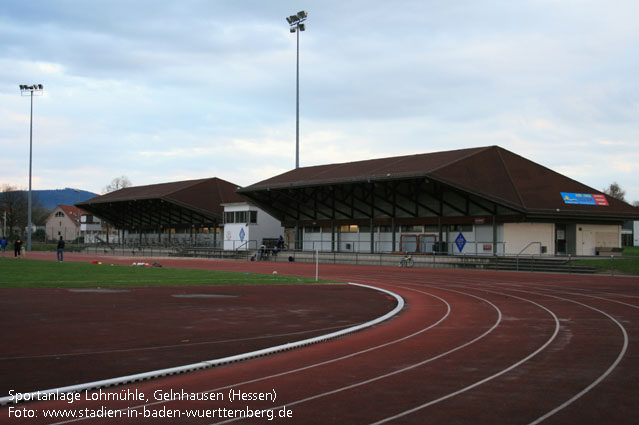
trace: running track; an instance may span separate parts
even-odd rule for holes
[[[277,392],[276,401],[232,403],[225,401],[115,402],[76,402],[73,409],[95,408],[126,409],[120,412],[132,418],[78,420],[8,419],[8,406],[0,410],[0,423],[76,423],[80,424],[159,423],[201,424],[226,423],[361,424],[636,424],[639,416],[639,278],[508,273],[320,265],[320,277],[374,285],[400,294],[407,302],[403,313],[382,325],[340,339],[229,366],[144,382],[130,387],[151,396],[158,389],[190,392],[222,392],[226,397],[230,388],[253,393]],[[253,410],[274,408],[278,414],[286,406],[293,418],[236,420],[230,419],[143,419],[142,412],[184,412],[189,409],[240,409],[247,405]],[[314,275],[314,265],[162,259],[163,265],[258,272]],[[66,402],[39,402],[17,406],[35,409],[71,408]],[[87,257],[68,255],[69,259],[87,261]],[[110,259],[104,261],[130,263],[130,259]]]

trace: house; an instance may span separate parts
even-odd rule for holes
[[[57,240],[61,237],[66,241],[73,241],[77,239],[81,236],[81,216],[87,213],[75,206],[63,205],[58,205],[47,218],[45,228],[47,240]]]

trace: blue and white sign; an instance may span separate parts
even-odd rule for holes
[[[246,235],[244,228],[241,228],[241,229],[239,233],[240,241],[243,242]]]
[[[459,250],[461,253],[467,241],[466,240],[461,231],[455,240],[455,243]]]
[[[565,204],[591,205],[595,205],[597,204],[592,194],[576,193],[561,192],[562,198]]]

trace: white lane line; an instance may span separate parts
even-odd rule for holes
[[[413,333],[391,341],[359,351],[339,357],[298,368],[274,374],[248,380],[227,385],[223,387],[215,388],[197,392],[199,394],[216,392],[244,385],[250,384],[301,372],[341,361],[396,344],[415,337],[441,324],[451,314],[451,306],[442,298],[432,294],[408,288],[403,288],[416,292],[424,294],[437,299],[446,305],[447,312],[434,323]],[[172,401],[158,401],[156,402],[146,403],[116,410],[113,412],[121,412],[140,409],[151,406],[167,404]],[[82,421],[86,420],[91,418],[78,418],[70,420],[47,424],[50,425],[59,425]]]
[[[221,359],[216,359],[180,366],[168,368],[109,379],[62,387],[30,392],[29,400],[37,400],[51,393],[62,393],[83,391],[131,383],[177,374],[214,367],[226,364],[264,356],[338,338],[367,328],[378,324],[391,318],[400,312],[404,306],[404,301],[402,297],[387,290],[357,283],[349,283],[352,285],[375,290],[385,293],[396,299],[397,305],[393,310],[371,321],[327,334],[277,346],[253,351],[252,352],[229,356]],[[0,397],[0,406],[12,402],[11,396]]]
[[[508,290],[557,299],[576,304],[599,313],[603,315],[613,322],[619,329],[623,336],[623,342],[622,347],[615,361],[596,379],[590,384],[560,405],[528,424],[531,425],[536,425],[547,419],[570,405],[590,391],[610,375],[620,362],[625,355],[629,344],[629,339],[628,334],[624,326],[612,316],[606,312],[584,303],[566,298],[541,292],[526,291],[519,289],[506,287],[502,284],[494,284],[491,286],[504,290]],[[586,296],[583,294],[577,294],[577,296]],[[628,306],[633,307],[633,305],[627,304]],[[606,300],[614,302],[616,300]],[[626,303],[618,302],[625,305]]]
[[[527,291],[516,289],[510,289],[514,291],[554,298],[576,304],[592,310],[605,316],[614,323],[620,330],[623,336],[623,342],[622,347],[615,361],[596,379],[582,390],[566,401],[544,415],[529,423],[529,425],[536,425],[567,407],[583,396],[608,377],[621,361],[627,350],[629,342],[629,338],[626,330],[624,326],[612,316],[606,312],[586,304],[566,298],[543,293]]]
[[[639,310],[639,306],[621,301],[600,296],[587,294],[578,292],[570,292],[565,290],[551,289],[546,286],[548,285],[542,285],[536,284],[536,288],[532,288],[528,286],[525,288],[530,289],[534,289],[536,290],[562,294],[571,295],[596,299],[618,304]],[[608,295],[617,296],[621,296],[618,294],[606,294]],[[573,288],[565,288],[567,289],[574,290]],[[518,285],[516,287],[524,287]]]
[[[453,290],[446,290],[451,292],[455,292],[475,298],[488,304],[497,311],[498,316],[496,321],[489,329],[479,336],[474,339],[445,352],[422,361],[397,370],[346,386],[295,401],[279,406],[267,409],[274,410],[291,407],[299,404],[363,386],[398,374],[406,372],[434,361],[467,347],[482,339],[494,331],[498,327],[502,320],[502,314],[499,308],[489,301],[481,297]],[[219,422],[215,422],[211,424],[222,424],[234,422],[246,418],[235,418]],[[425,294],[429,293],[406,287],[402,288]],[[387,285],[390,286],[401,286],[399,285]]]
[[[555,323],[555,328],[553,333],[546,342],[530,354],[505,369],[461,389],[402,412],[375,422],[370,425],[376,425],[385,423],[416,412],[440,402],[456,396],[473,389],[483,384],[493,380],[506,373],[520,366],[540,353],[550,345],[559,333],[560,323],[556,315],[546,307],[531,300],[509,294],[502,293],[498,291],[491,291],[479,288],[476,290],[497,294],[504,295],[530,303],[548,312],[552,317]],[[475,288],[463,288],[466,289],[477,289]]]

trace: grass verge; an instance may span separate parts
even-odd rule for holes
[[[184,286],[207,285],[276,284],[292,284],[315,283],[314,278],[307,278],[290,276],[189,269],[139,267],[119,265],[72,262],[59,263],[54,261],[6,258],[0,260],[0,288],[33,288],[56,287],[111,287],[134,286]],[[318,283],[328,283],[322,280]]]
[[[610,273],[632,275],[639,275],[639,248],[635,247],[625,247],[621,257],[606,257],[594,259],[584,259],[575,261],[574,264],[581,265],[592,266],[596,267],[598,273]]]

